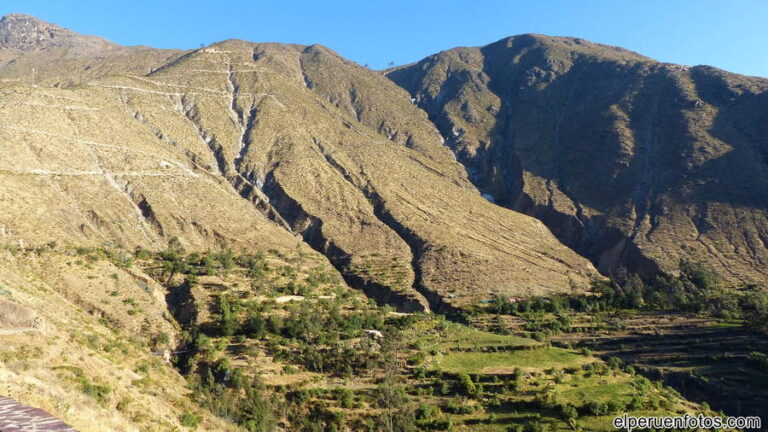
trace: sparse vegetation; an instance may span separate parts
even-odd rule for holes
[[[703,265],[685,261],[680,264],[681,272],[679,276],[659,276],[651,280],[645,281],[634,275],[629,277],[623,283],[609,282],[597,280],[593,283],[592,292],[587,295],[563,295],[547,297],[534,297],[512,301],[498,295],[490,307],[491,312],[524,316],[527,320],[525,329],[534,332],[543,332],[549,335],[569,331],[571,327],[569,314],[574,312],[597,313],[621,310],[631,310],[681,312],[707,315],[729,321],[741,322],[748,329],[768,334],[768,292],[756,286],[729,287],[718,277]],[[615,320],[610,323],[614,330],[621,330],[621,320]]]

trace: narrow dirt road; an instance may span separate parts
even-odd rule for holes
[[[31,327],[29,328],[24,328],[9,330],[0,330],[0,336],[5,335],[10,335],[23,333],[35,331],[40,331],[40,329]],[[0,430],[0,432],[5,432],[4,430]]]
[[[74,429],[42,410],[26,406],[17,402],[12,399],[0,396],[0,431],[7,432],[76,432]]]

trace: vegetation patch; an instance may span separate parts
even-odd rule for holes
[[[562,368],[586,363],[592,360],[573,351],[551,347],[539,347],[532,349],[526,349],[507,352],[457,352],[444,355],[437,362],[436,367],[441,370],[454,373],[463,372],[471,374],[512,374],[516,368],[539,370],[555,368]]]

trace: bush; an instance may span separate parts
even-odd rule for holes
[[[136,259],[142,260],[146,260],[150,258],[151,256],[150,252],[146,250],[140,248],[136,250],[135,255]]]
[[[609,415],[610,414],[619,413],[625,409],[626,405],[620,401],[615,399],[613,399],[607,403],[607,407]]]
[[[478,408],[474,405],[463,403],[457,402],[459,401],[450,400],[443,408],[444,411],[449,413],[456,414],[470,414],[474,413]]]
[[[575,407],[569,404],[565,404],[560,406],[560,412],[561,416],[566,422],[570,422],[578,417],[578,413]]]
[[[464,394],[469,395],[475,395],[477,391],[477,387],[476,386],[469,375],[463,372],[458,374],[458,390]]]
[[[543,432],[544,428],[540,422],[528,421],[522,425],[514,425],[510,427],[509,431],[516,432]]]
[[[96,384],[92,382],[85,376],[79,376],[79,383],[81,391],[88,396],[96,400],[100,405],[104,405],[108,400],[111,390],[108,386]]]
[[[199,426],[200,419],[197,416],[189,412],[185,412],[179,416],[179,420],[182,426],[183,426],[195,429]]]
[[[585,407],[588,413],[595,416],[601,416],[605,415],[609,413],[609,407],[605,403],[593,401],[586,403]]]
[[[221,294],[219,298],[219,330],[222,335],[227,336],[231,336],[237,333],[240,329],[240,324],[237,319],[235,312],[228,298],[225,294]]]
[[[167,332],[160,332],[155,338],[155,343],[158,345],[163,346],[167,346],[169,345],[171,341],[170,336]]]
[[[350,409],[355,406],[355,402],[354,395],[350,389],[344,388],[340,388],[335,390],[335,398],[339,403],[342,408],[346,409]]]
[[[430,421],[437,418],[441,415],[441,411],[439,407],[421,403],[416,411],[416,419],[420,421]]]
[[[258,339],[263,338],[266,332],[266,322],[259,313],[254,313],[248,317],[243,330],[251,337]]]
[[[622,361],[620,358],[616,357],[610,357],[608,360],[608,365],[613,369],[620,369],[622,365]]]

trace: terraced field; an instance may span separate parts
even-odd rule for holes
[[[465,399],[466,409],[454,417],[458,430],[487,431],[527,430],[535,422],[550,430],[613,430],[611,423],[615,412],[622,410],[655,414],[691,412],[699,408],[684,401],[673,391],[616,367],[611,367],[596,358],[574,350],[554,347],[531,339],[490,333],[451,323],[440,339],[441,344],[431,345],[432,355],[428,363],[432,381],[413,383],[420,388],[434,388],[428,403],[450,408],[455,400],[440,393],[440,380],[462,379],[468,373],[475,386],[487,395],[476,402],[472,397]],[[478,402],[481,407],[477,412],[472,411]]]
[[[498,432],[521,431],[612,430],[611,420],[619,412],[695,413],[711,411],[680,396],[676,391],[584,350],[553,346],[545,339],[485,330],[435,314],[395,312],[391,307],[378,305],[360,291],[349,288],[333,267],[310,252],[276,250],[253,254],[223,250],[195,254],[173,249],[158,252],[103,249],[15,251],[10,256],[45,267],[48,280],[57,281],[53,270],[60,268],[63,275],[84,274],[72,283],[73,293],[64,292],[105,323],[140,334],[146,319],[162,319],[166,330],[134,343],[114,343],[107,332],[100,337],[87,330],[76,341],[93,354],[130,363],[125,380],[133,391],[150,396],[167,387],[189,395],[189,403],[162,415],[166,424],[198,425],[205,430],[284,430],[313,432],[319,430],[387,430],[386,424],[401,424],[403,432],[426,430],[480,431]],[[34,361],[37,373],[78,397],[87,399],[96,413],[138,409],[112,376],[91,376],[90,355],[75,357],[60,356],[56,362]],[[77,427],[86,423],[58,408],[48,400],[17,399],[34,406],[52,407],[49,412]],[[35,316],[16,310],[13,327],[26,328],[35,322]],[[16,365],[23,353],[3,352],[0,361]],[[21,295],[8,276],[9,286],[15,290],[6,302]],[[100,306],[115,304],[113,314],[102,313]],[[136,424],[151,424],[152,418],[137,417]],[[478,317],[487,322],[499,321],[491,314]],[[46,343],[38,332],[30,332],[39,343]],[[7,337],[31,338],[25,333]]]
[[[749,358],[751,353],[768,353],[768,337],[740,329],[738,325],[705,318],[680,314],[661,314],[641,313],[621,320],[624,330],[616,331],[604,330],[594,334],[579,332],[559,336],[557,340],[589,347],[597,354],[604,357],[616,356],[649,376],[660,379],[673,386],[686,398],[699,401],[706,401],[715,409],[734,415],[754,415],[768,412],[768,368]]]

